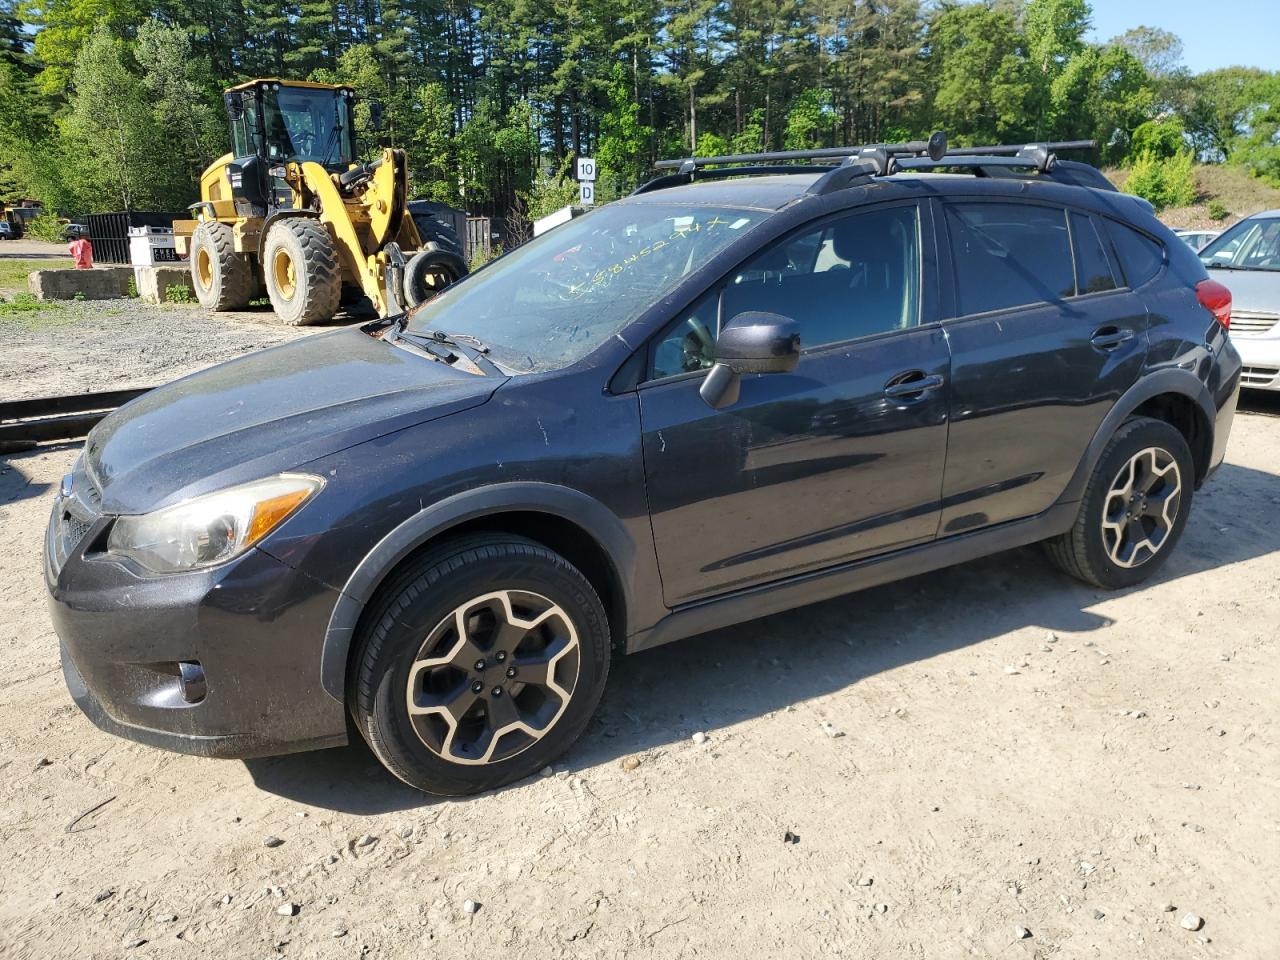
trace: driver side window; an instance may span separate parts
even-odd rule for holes
[[[790,317],[798,323],[802,347],[808,349],[914,326],[919,322],[921,254],[919,212],[915,204],[897,204],[835,217],[771,243],[675,319],[651,345],[647,380],[652,380],[710,368],[714,363],[715,342],[720,324],[745,311],[767,311]]]

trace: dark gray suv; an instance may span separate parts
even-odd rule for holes
[[[56,499],[47,535],[47,578],[67,683],[78,705],[102,729],[157,746],[212,756],[240,757],[340,745],[353,725],[396,776],[433,794],[475,793],[530,774],[563,752],[583,730],[604,689],[611,657],[1038,540],[1068,573],[1105,589],[1133,585],[1160,568],[1183,531],[1195,491],[1222,460],[1238,392],[1241,363],[1227,336],[1231,296],[1140,201],[1109,191],[1092,168],[1057,160],[1045,147],[948,156],[933,143],[813,156],[801,167],[760,167],[777,155],[709,169],[697,161],[509,253],[405,318],[327,333],[229,362],[141,396],[96,427]]]

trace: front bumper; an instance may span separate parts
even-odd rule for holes
[[[344,706],[325,692],[320,683],[320,656],[327,623],[339,593],[255,549],[230,563],[208,570],[150,578],[93,552],[105,530],[105,520],[91,525],[78,544],[68,551],[54,551],[62,496],[56,501],[47,544],[45,569],[53,625],[60,639],[64,674],[71,696],[87,716],[102,730],[154,746],[196,755],[245,758],[341,745],[348,741]],[[204,676],[204,691],[182,686],[178,664],[198,664]],[[188,703],[193,692],[204,695]]]
[[[1243,365],[1241,386],[1247,389],[1280,390],[1280,337],[1270,336],[1261,337],[1240,336],[1231,338],[1233,344],[1240,355]]]

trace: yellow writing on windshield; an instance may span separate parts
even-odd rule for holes
[[[588,280],[570,285],[567,289],[567,296],[575,299],[611,282],[614,277],[622,273],[635,264],[642,258],[665,248],[674,241],[685,240],[703,231],[704,226],[708,231],[717,227],[734,227],[733,223],[716,216],[704,223],[692,220],[677,224],[669,236],[654,241],[622,259],[595,271]]]

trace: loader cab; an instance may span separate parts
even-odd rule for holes
[[[224,95],[231,134],[234,159],[231,170],[232,190],[247,208],[245,214],[261,216],[268,209],[292,206],[292,192],[280,173],[288,163],[316,162],[331,172],[345,172],[355,159],[353,89],[316,83],[256,80],[227,90]]]
[[[253,155],[271,164],[311,161],[337,172],[345,171],[354,160],[353,120],[354,92],[351,88],[311,83],[258,80],[230,89],[224,94],[231,130],[234,155],[238,158]]]

